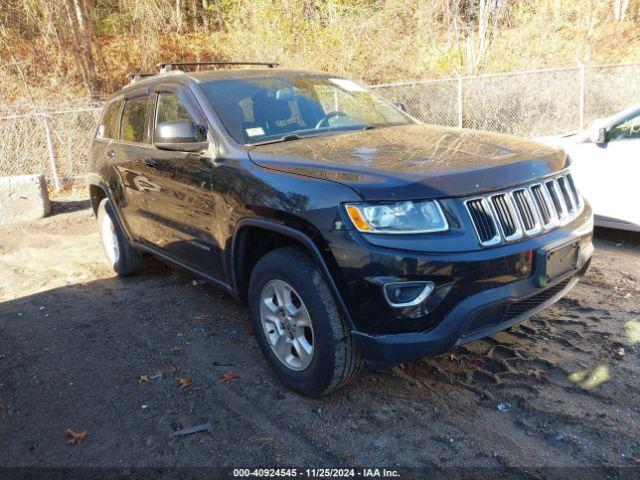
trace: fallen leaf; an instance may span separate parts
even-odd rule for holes
[[[457,359],[457,355],[453,353],[450,354],[450,359],[451,361],[455,361]]]
[[[149,374],[141,374],[138,379],[140,384],[145,383],[150,381]]]
[[[175,347],[174,345],[173,351],[178,352],[182,350],[182,347],[180,345],[176,345]]]
[[[87,431],[80,432],[76,432],[70,428],[65,429],[65,433],[67,433],[70,438],[67,442],[68,445],[77,445],[82,443],[85,439],[87,435]]]
[[[206,320],[206,316],[204,315],[198,315],[194,317],[195,319],[199,321],[203,321]]]
[[[220,378],[220,383],[230,383],[234,382],[239,378],[235,373],[231,372],[228,372],[223,374]]]
[[[640,465],[640,458],[633,458],[632,460],[632,464],[636,465]]]
[[[348,453],[344,455],[346,459],[349,463],[354,463],[355,461],[355,454],[353,453]]]
[[[191,387],[192,385],[192,377],[190,376],[186,376],[184,377],[180,377],[178,378],[178,382],[180,386],[181,389],[187,389]]]
[[[252,327],[250,326],[249,326],[244,329],[245,336],[251,337],[255,335],[255,333]]]

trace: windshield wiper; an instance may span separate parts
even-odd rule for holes
[[[279,138],[278,141],[284,142],[287,141],[302,139],[303,137],[297,134],[293,133],[291,134],[287,134]]]
[[[255,146],[263,145],[268,144],[284,142],[301,139],[306,137],[293,133],[291,133],[275,139],[269,140],[264,141],[253,144]]]

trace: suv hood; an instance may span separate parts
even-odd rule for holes
[[[338,182],[350,186],[366,200],[401,200],[461,196],[510,187],[553,173],[569,165],[563,151],[525,139],[487,132],[417,124],[406,125],[307,138],[257,146],[248,151],[254,163],[266,168]]]

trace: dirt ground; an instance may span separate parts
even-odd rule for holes
[[[123,279],[115,277],[105,264],[94,219],[85,201],[54,204],[54,216],[0,231],[0,466],[303,466],[461,466],[530,468],[548,466],[625,466],[640,469],[640,235],[598,230],[593,265],[588,275],[565,299],[520,326],[438,357],[413,362],[380,372],[366,371],[357,381],[329,397],[315,400],[303,398],[283,388],[265,364],[249,328],[248,310],[223,293],[189,275],[152,260],[144,275]],[[170,436],[178,429],[209,422],[209,430],[186,436]],[[67,445],[67,428],[88,433],[81,445]],[[239,377],[231,383],[220,383],[220,378],[230,371]],[[192,387],[180,389],[179,377],[192,377]]]

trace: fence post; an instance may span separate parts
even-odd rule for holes
[[[584,129],[585,101],[585,67],[583,63],[579,61],[578,64],[579,86],[579,129],[582,130]]]
[[[457,104],[458,124],[458,128],[463,128],[463,98],[462,93],[463,81],[462,77],[458,72],[454,70],[457,78]]]
[[[49,125],[47,112],[46,109],[42,115],[44,131],[45,133],[47,144],[48,149],[51,172],[56,192],[61,192],[60,184],[56,168],[54,148]]]

